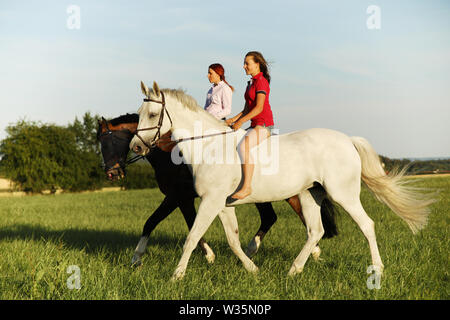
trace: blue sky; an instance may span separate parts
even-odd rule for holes
[[[271,63],[272,82],[270,99],[277,127],[282,133],[314,127],[324,127],[367,138],[379,154],[395,158],[412,157],[450,157],[450,27],[450,2],[446,1],[257,1],[10,1],[0,2],[0,140],[6,136],[4,127],[21,119],[33,120],[64,125],[88,111],[107,117],[115,117],[128,112],[136,112],[142,101],[139,83],[142,79],[150,86],[155,79],[162,87],[183,88],[203,106],[210,84],[206,77],[208,64],[218,62],[224,64],[228,82],[236,88],[233,98],[233,114],[239,113],[244,105],[243,93],[248,79],[242,67],[245,52],[259,50]],[[370,15],[365,11],[369,5],[377,5],[381,11],[381,29],[369,30],[365,23]],[[67,29],[68,5],[76,5],[80,7],[81,29]]]

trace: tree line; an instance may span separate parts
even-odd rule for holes
[[[142,188],[149,188],[157,186],[153,170],[149,164],[143,163],[133,165],[128,168],[126,179],[113,183],[107,180],[102,166],[103,162],[99,143],[96,136],[99,116],[93,116],[87,111],[80,120],[77,118],[66,126],[21,120],[14,124],[10,125],[6,128],[7,137],[0,142],[0,175],[12,181],[14,189],[31,193],[41,193],[45,191],[55,192],[59,189],[65,191],[74,192],[88,190],[94,190],[109,186],[119,186],[125,189]]]
[[[402,168],[407,166],[406,174],[411,175],[427,174],[436,173],[450,173],[450,159],[432,160],[414,160],[414,161],[407,159],[391,159],[384,156],[380,156],[381,160],[385,167],[384,168],[387,172],[391,171],[395,168]]]
[[[87,111],[80,120],[77,118],[66,126],[21,120],[14,124],[10,125],[6,128],[7,137],[0,142],[0,175],[12,181],[16,190],[32,193],[41,193],[47,190],[54,192],[59,189],[71,192],[100,189],[109,186],[119,186],[125,189],[153,188],[157,186],[153,169],[147,162],[141,161],[127,167],[127,175],[125,179],[113,183],[107,180],[102,165],[102,158],[99,143],[96,136],[99,116],[93,116]],[[384,168],[388,172],[394,168],[408,166],[407,174],[414,174],[450,171],[450,159],[443,160],[413,161],[406,159],[390,159],[380,155]]]

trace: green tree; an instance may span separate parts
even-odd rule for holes
[[[66,127],[36,122],[27,122],[23,120],[6,128],[8,136],[0,143],[0,170],[5,176],[13,181],[17,189],[29,192],[41,192],[46,189],[54,191],[58,188],[69,191],[90,190],[100,188],[104,182],[104,174],[101,168],[101,157],[95,134],[96,120],[86,112],[82,123],[76,119],[74,123]]]
[[[73,158],[71,151],[74,147],[75,136],[64,128],[53,125],[43,125],[39,123],[33,122],[28,123],[23,120],[14,125],[6,128],[8,136],[0,145],[0,152],[3,156],[0,164],[5,175],[14,182],[17,189],[23,190],[29,192],[41,192],[44,190],[54,190],[58,187],[64,188],[72,184],[73,177],[69,171],[76,159]]]
[[[98,125],[97,120],[100,116],[92,116],[89,111],[83,115],[82,122],[76,117],[73,123],[68,125],[68,129],[73,131],[75,135],[77,145],[81,151],[96,153],[99,157],[101,153],[99,144],[97,140],[97,129]]]

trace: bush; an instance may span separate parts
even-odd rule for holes
[[[0,143],[0,154],[2,158],[0,162],[0,170],[5,176],[13,181],[15,188],[27,192],[39,193],[45,190],[55,191],[59,188],[68,191],[90,190],[100,188],[104,178],[100,165],[101,161],[96,153],[91,150],[87,150],[80,145],[75,129],[60,126],[35,122],[27,122],[23,120],[6,128],[8,137]]]

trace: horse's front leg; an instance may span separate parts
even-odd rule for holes
[[[246,250],[246,254],[250,259],[258,251],[263,239],[265,235],[276,221],[277,221],[277,217],[272,205],[269,201],[265,203],[255,203],[260,215],[261,224],[258,231],[249,244]]]
[[[142,235],[133,255],[132,260],[132,266],[138,266],[142,264],[141,257],[144,253],[146,249],[149,238],[151,233],[158,224],[177,208],[178,204],[175,198],[168,196],[166,196],[163,201],[153,214],[149,217],[144,226]]]
[[[192,229],[191,229],[183,247],[183,254],[172,277],[172,281],[181,279],[184,277],[188,262],[192,252],[201,238],[219,213],[225,206],[225,198],[222,196],[205,195],[202,199]]]
[[[179,207],[182,213],[187,224],[189,230],[191,230],[195,220],[196,216],[196,211],[194,203],[194,199],[192,196],[188,198],[184,198],[180,199],[179,203]],[[214,263],[215,255],[213,251],[202,237],[198,244],[201,249],[207,260],[210,264]]]

